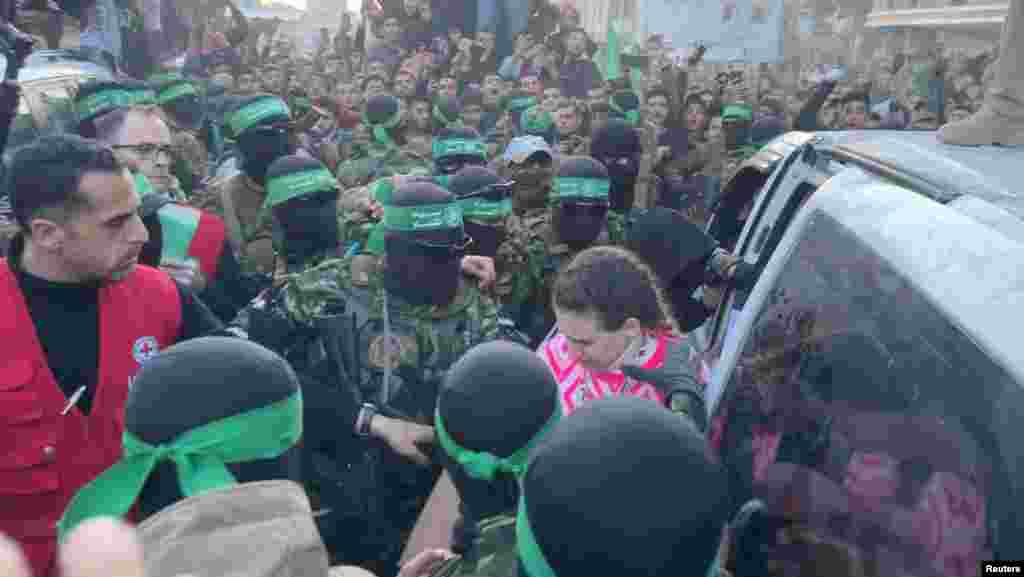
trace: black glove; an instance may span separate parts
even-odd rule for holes
[[[631,365],[624,365],[622,369],[623,374],[627,377],[653,385],[665,395],[667,407],[674,412],[686,415],[691,419],[700,431],[706,431],[707,418],[704,400],[700,391],[701,387],[695,378],[687,372],[664,368],[654,369],[646,369]]]

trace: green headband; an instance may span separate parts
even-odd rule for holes
[[[395,128],[401,123],[403,116],[403,106],[399,100],[399,106],[391,117],[380,123],[375,123],[370,121],[367,114],[363,114],[363,123],[372,127],[372,132],[375,141],[390,148],[399,148],[388,131],[389,130]]]
[[[439,410],[435,410],[435,431],[441,447],[474,479],[486,481],[493,481],[498,473],[507,473],[519,478],[525,473],[530,452],[550,431],[557,423],[561,417],[561,411],[560,404],[556,402],[556,409],[544,426],[522,447],[507,457],[500,457],[488,452],[478,452],[467,449],[461,446],[450,436],[445,427]]]
[[[61,540],[81,523],[89,519],[102,516],[123,517],[137,500],[147,479],[161,462],[172,461],[176,466],[180,489],[186,498],[235,484],[236,480],[225,464],[277,458],[295,444],[302,434],[302,392],[297,392],[282,401],[244,413],[231,416],[188,431],[167,444],[152,446],[125,430],[123,437],[123,454],[120,460],[76,493],[58,524],[58,532]]]
[[[128,108],[136,105],[157,103],[155,93],[151,90],[131,90],[119,87],[100,91],[83,98],[77,102],[76,106],[79,118],[83,120],[93,118],[99,115],[119,109]]]
[[[509,110],[517,110],[529,108],[536,105],[537,101],[536,97],[530,96],[526,97],[520,97],[509,100],[506,107]]]
[[[526,574],[524,577],[559,577],[550,565],[537,541],[528,517],[524,490],[521,487],[516,518],[515,531],[517,556]],[[704,577],[720,577],[722,574],[719,556],[715,554],[706,572]]]
[[[464,218],[472,218],[486,220],[496,220],[511,214],[512,210],[512,202],[509,197],[500,201],[491,201],[479,196],[458,200],[459,206],[461,206]]]
[[[290,117],[290,111],[286,104],[277,97],[265,98],[242,107],[231,115],[228,124],[236,136],[267,118],[282,117],[286,118]]]
[[[182,82],[168,87],[158,93],[157,98],[157,103],[162,105],[182,97],[193,95],[198,97],[198,90],[190,83],[186,82]]]
[[[590,200],[608,200],[610,192],[610,181],[605,179],[595,178],[567,177],[560,177],[555,179],[554,194],[558,199],[580,198]]]
[[[166,73],[158,74],[151,76],[148,80],[149,83],[153,85],[162,85],[171,82],[180,81],[184,80],[184,76],[175,72],[168,72]]]
[[[382,224],[386,230],[413,232],[432,230],[460,228],[463,224],[463,217],[461,208],[458,203],[452,203],[402,207],[396,206],[385,206]]]
[[[538,132],[542,133],[548,131],[553,125],[553,120],[549,114],[545,112],[531,108],[524,112],[520,122],[523,132]]]
[[[723,121],[729,119],[744,120],[750,122],[753,118],[752,110],[749,106],[737,105],[734,104],[724,107],[722,114]]]
[[[311,99],[304,97],[296,97],[291,100],[292,104],[295,108],[308,109],[312,108],[313,103]]]
[[[525,493],[521,488],[515,529],[516,535],[516,546],[519,560],[528,577],[557,577],[556,573],[551,567],[537,542],[529,521],[525,499]]]
[[[640,114],[639,110],[634,110],[626,111],[617,103],[613,97],[609,101],[609,107],[617,113],[622,115],[629,124],[638,125],[640,121]]]
[[[296,173],[269,178],[266,185],[267,195],[263,205],[263,210],[268,210],[289,200],[313,193],[325,191],[336,191],[339,187],[337,179],[325,168],[321,167]]]
[[[486,158],[487,154],[487,147],[481,140],[473,139],[453,138],[455,139],[435,139],[432,145],[432,155],[435,160],[451,156],[463,155],[470,156],[475,156]]]

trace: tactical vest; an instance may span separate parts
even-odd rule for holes
[[[408,316],[411,308],[390,295],[375,282],[367,288],[349,287],[346,291],[345,312],[325,318],[321,327],[323,356],[340,362],[339,372],[357,386],[363,399],[391,407],[403,413],[429,415],[432,410],[438,387],[447,369],[471,347],[482,342],[488,337],[480,318],[481,295],[472,285],[462,283],[454,306],[457,312],[449,316],[439,310],[437,316],[412,318]],[[332,336],[339,350],[330,351]],[[386,300],[388,305],[386,316],[384,306]]]

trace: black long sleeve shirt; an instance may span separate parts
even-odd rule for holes
[[[80,386],[86,386],[85,391],[76,406],[86,414],[90,410],[98,378],[99,352],[99,284],[80,284],[53,282],[32,275],[22,270],[20,257],[24,241],[18,236],[12,242],[9,262],[25,300],[48,364],[63,392],[70,397]],[[182,319],[181,331],[177,342],[205,335],[222,328],[222,324],[213,314],[188,288],[176,283],[181,301]],[[82,335],[96,335],[95,338],[82,338]]]

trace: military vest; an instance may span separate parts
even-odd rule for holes
[[[396,409],[410,416],[428,416],[432,410],[439,384],[448,368],[473,346],[496,336],[497,312],[477,290],[466,281],[461,284],[454,302],[447,307],[414,306],[403,302],[383,289],[379,278],[372,278],[369,286],[359,287],[352,284],[343,288],[344,311],[324,316],[320,321],[322,354],[333,361],[344,377],[357,386],[363,399]],[[336,337],[337,349],[330,351],[332,337]]]

